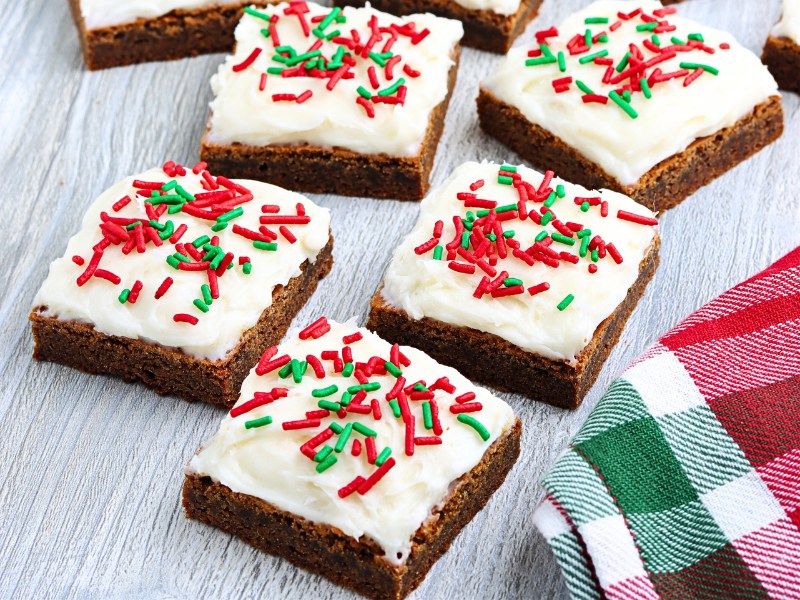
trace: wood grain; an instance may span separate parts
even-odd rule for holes
[[[49,364],[34,364],[27,314],[50,261],[60,255],[93,198],[116,180],[170,159],[194,163],[211,96],[208,80],[221,60],[220,55],[90,73],[84,69],[66,0],[1,0],[0,41],[5,68],[0,73],[4,231],[0,254],[3,271],[0,301],[0,598],[35,598],[349,598],[353,595],[207,527],[184,519],[179,502],[183,466],[202,441],[213,433],[222,415],[217,409],[156,396],[142,387]],[[553,557],[531,524],[531,513],[543,495],[537,483],[612,380],[638,353],[687,313],[800,244],[799,170],[800,104],[795,94],[783,98],[787,121],[782,139],[668,213],[662,222],[662,264],[588,399],[578,411],[572,413],[504,394],[525,423],[522,457],[503,486],[480,515],[465,529],[413,597],[417,599],[480,598],[563,598],[567,595]],[[323,312],[334,319],[354,318],[361,323],[393,248],[416,219],[416,204],[315,195],[314,200],[332,209],[337,265],[295,322],[303,323]],[[478,130],[474,103],[478,84],[500,58],[466,48],[433,177],[435,184],[464,159],[519,160]],[[753,51],[759,51],[779,12],[779,0],[690,0],[679,8],[685,14],[734,33]],[[529,27],[523,39],[532,39],[533,30],[560,20],[589,0],[545,0],[540,18]]]

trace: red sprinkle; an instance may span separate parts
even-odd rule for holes
[[[257,47],[253,49],[250,55],[246,58],[240,63],[232,67],[233,72],[237,72],[242,71],[251,65],[258,57],[262,51],[261,47]]]
[[[617,214],[617,219],[624,220],[638,224],[650,226],[654,226],[658,224],[658,220],[654,218],[641,215],[623,210],[619,210]]]
[[[184,322],[195,326],[198,322],[198,318],[188,314],[182,313],[178,313],[173,316],[173,320],[176,322]]]

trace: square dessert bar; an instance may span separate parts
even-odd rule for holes
[[[800,93],[800,0],[784,0],[782,18],[772,31],[766,42],[762,58],[765,63],[777,81],[780,88]]]
[[[36,297],[30,317],[35,342],[34,357],[98,374],[107,374],[141,382],[161,394],[173,394],[188,400],[232,406],[238,397],[240,384],[265,349],[282,338],[291,322],[332,266],[329,212],[300,195],[268,184],[211,175],[202,162],[190,170],[170,161],[162,167],[120,181],[100,195],[86,213],[80,231],[69,240],[65,254],[50,265],[49,273]]]
[[[86,65],[90,70],[94,70],[145,62],[177,59],[207,53],[230,51],[233,46],[233,30],[248,2],[216,0],[157,0],[144,3],[131,0],[69,0],[73,19],[77,27]]]
[[[464,28],[463,45],[495,53],[504,53],[508,51],[516,38],[522,33],[529,22],[536,17],[542,0],[436,0],[432,3],[421,0],[370,0],[371,6],[379,10],[398,15],[405,15],[430,12],[438,16],[462,21]],[[366,0],[334,0],[334,4],[340,6],[363,6]]]
[[[652,0],[599,0],[569,17],[559,28],[553,27],[536,33],[536,44],[514,48],[489,78],[482,82],[478,102],[480,127],[534,164],[555,169],[562,177],[590,188],[607,188],[622,192],[647,207],[658,211],[670,208],[779,137],[783,130],[783,114],[776,82],[758,58],[728,34],[677,16],[676,9]]]
[[[236,31],[236,49],[211,80],[214,96],[207,131],[202,141],[201,156],[213,168],[236,176],[262,180],[301,191],[408,200],[421,200],[429,186],[429,177],[456,78],[462,23],[425,14],[398,18],[369,8],[329,8],[301,1],[256,10],[248,8]]]
[[[659,243],[654,213],[625,196],[609,190],[593,191],[524,167],[468,162],[457,168],[448,180],[422,202],[419,218],[411,232],[396,249],[379,290],[373,298],[367,326],[389,341],[413,344],[473,380],[564,408],[577,408],[593,384],[657,266]]]
[[[243,384],[240,399],[215,434],[188,463],[183,493],[186,515],[231,533],[248,543],[369,597],[383,599],[402,599],[421,582],[431,567],[502,483],[519,455],[521,424],[506,403],[416,349],[391,345],[370,331],[320,318],[279,346],[268,349]]]

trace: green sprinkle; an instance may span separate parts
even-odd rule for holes
[[[312,51],[306,52],[292,57],[286,61],[286,65],[291,67],[296,65],[304,61],[313,59],[322,55],[320,50],[314,50]]]
[[[278,247],[277,243],[273,242],[264,242],[259,240],[253,241],[253,246],[258,249],[262,250],[273,251],[277,251]]]
[[[323,30],[329,26],[339,15],[341,12],[341,7],[333,7],[332,9],[326,16],[318,25],[318,29]]]
[[[381,67],[385,67],[387,60],[383,55],[373,52],[368,52],[368,56]]]
[[[521,279],[517,278],[508,277],[503,280],[503,285],[506,287],[510,287],[523,284],[523,281]]]
[[[698,41],[699,42],[704,43],[704,38],[702,34],[700,33],[691,33],[686,37],[690,40]]]
[[[549,236],[547,235],[549,235],[547,231],[542,231],[535,237],[535,241],[540,242],[541,242]]]
[[[525,66],[537,66],[547,64],[551,64],[558,61],[556,58],[551,56],[550,57],[544,56],[543,57],[533,58],[528,58],[525,62]]]
[[[660,47],[661,46],[661,42],[659,37],[656,33],[651,36],[651,40],[655,45]]]
[[[183,205],[184,204],[179,204],[181,205],[173,205],[168,207],[167,213],[171,215],[176,214],[182,211]]]
[[[363,390],[369,392],[376,391],[381,387],[379,382],[372,382],[364,384],[356,385],[348,387],[347,391],[354,395]]]
[[[176,188],[177,184],[177,180],[173,179],[163,185],[161,188],[162,191],[170,191]],[[157,195],[157,191],[153,190],[155,191],[150,196]]]
[[[559,70],[562,72],[566,72],[567,69],[565,56],[563,52],[559,51],[557,55],[557,59]]]
[[[540,221],[541,226],[545,226],[554,218],[554,214],[550,211],[549,211],[543,215]]]
[[[557,198],[557,195],[555,191],[554,191],[549,194],[548,198],[543,202],[544,206],[549,208],[550,207],[554,204]]]
[[[178,193],[180,195],[187,201],[193,201],[196,199],[195,196],[190,193],[183,188],[179,185],[175,185],[175,189]]]
[[[658,21],[650,21],[652,22],[637,25],[636,30],[640,32],[647,31],[651,32],[660,25]]]
[[[557,306],[558,310],[561,311],[565,310],[572,302],[574,299],[574,295],[572,294],[568,294]]]
[[[225,257],[225,252],[219,251],[214,254],[214,258],[211,261],[209,267],[212,270],[216,270],[220,265],[222,261]]]
[[[278,374],[280,378],[285,378],[289,376],[291,374],[292,370],[292,363],[290,362],[285,365],[285,366],[281,368]]]
[[[503,164],[500,168],[500,171],[504,171],[508,172],[515,173],[519,170],[517,166]]]
[[[128,230],[129,231],[134,229],[135,227],[143,225],[141,221],[137,221],[135,222],[130,224],[126,226],[126,230]]]
[[[205,304],[210,305],[214,302],[212,297],[211,290],[208,284],[203,284],[201,287],[201,291]]]
[[[424,391],[428,391],[427,387],[421,383],[417,383],[411,388],[415,391],[423,392]]]
[[[389,400],[389,404],[393,414],[396,418],[400,418],[402,415],[402,413],[398,403],[396,399]]]
[[[593,62],[595,58],[599,58],[607,56],[609,53],[606,49],[600,51],[580,58],[579,61],[580,64],[585,64],[591,62]]]
[[[607,24],[609,23],[609,19],[604,17],[590,17],[585,19],[584,23],[588,25],[591,24]]]
[[[344,428],[337,423],[334,422],[329,425],[329,427],[334,433],[338,435],[342,433],[343,429]]]
[[[612,90],[609,94],[609,98],[617,104],[630,118],[634,119],[638,117],[638,114],[629,103],[622,98],[616,91]]]
[[[248,429],[256,428],[271,424],[273,420],[271,416],[266,416],[261,418],[247,421],[245,423],[245,428]]]
[[[326,458],[323,462],[319,463],[316,467],[316,471],[320,474],[332,466],[337,463],[337,459],[336,455],[332,454]]]
[[[340,435],[338,439],[334,449],[338,453],[343,451],[348,441],[353,429],[353,423],[348,423]]]
[[[565,189],[564,185],[560,184],[559,183],[556,187],[556,195],[560,198],[564,198],[565,196]]]
[[[616,67],[616,72],[620,73],[625,69],[628,63],[631,56],[631,52],[627,52],[623,57]]]
[[[390,361],[385,361],[385,367],[388,372],[395,377],[398,378],[402,376],[402,372],[400,368]]]
[[[684,69],[701,69],[714,75],[718,75],[719,71],[718,69],[709,65],[701,63],[682,62],[678,65]]]
[[[243,265],[243,272],[245,275],[249,275],[251,273],[252,269],[252,264],[249,262],[245,262]]]
[[[591,251],[591,260],[594,262],[598,262],[599,260],[599,253],[597,249]]]
[[[496,240],[496,234],[492,233],[488,234],[486,236],[490,241],[495,242]]]
[[[586,228],[581,230],[576,233],[576,236],[581,239],[587,236],[591,236],[592,231],[591,230],[591,229]]]
[[[544,43],[543,43],[539,45],[540,52],[541,51],[543,55],[543,56],[551,60],[551,62],[555,62],[555,57],[552,53],[548,45]]]
[[[632,98],[631,93],[629,90],[624,90],[622,94],[622,98],[627,102],[630,103]]]
[[[583,82],[580,80],[576,80],[575,82],[577,87],[586,94],[594,94],[594,91],[588,86]]]
[[[381,452],[378,456],[375,461],[375,466],[380,466],[390,457],[391,453],[391,448],[387,446]]]
[[[583,237],[581,241],[581,245],[579,251],[579,256],[584,258],[587,254],[590,241],[590,237],[588,236]]]
[[[575,245],[575,239],[564,235],[559,233],[552,233],[551,238],[556,242],[571,246]]]
[[[344,407],[348,406],[352,400],[353,396],[349,393],[345,391],[342,395],[342,397],[340,401],[340,406]]]
[[[298,361],[294,358],[290,363],[292,366],[292,374],[294,382],[299,384],[302,380],[302,378],[306,371],[308,365],[306,361]]]
[[[148,223],[150,226],[160,231],[163,231],[166,226],[165,224],[162,224],[155,220],[151,219]]]
[[[495,207],[495,212],[500,213],[507,212],[515,210],[517,210],[518,206],[517,203],[512,203],[506,205],[500,206],[496,208]]]
[[[504,231],[503,236],[505,238],[513,238],[515,234],[515,230],[506,230],[508,231]]]
[[[314,462],[321,462],[325,460],[335,449],[329,445],[325,445],[324,447],[317,452],[313,458]]]
[[[210,237],[206,235],[202,235],[204,236],[199,237],[192,242],[192,245],[196,248],[203,246],[211,241]]]
[[[163,204],[175,205],[176,204],[183,204],[184,200],[181,196],[177,195],[164,195],[160,196],[152,197],[146,200],[148,202],[154,205]]]
[[[587,47],[591,47],[593,44],[593,37],[590,29],[586,29],[585,31],[584,38],[584,42]]]
[[[365,436],[370,437],[377,437],[377,433],[372,429],[361,423],[357,421],[353,423],[353,429],[359,433]]]
[[[598,42],[607,43],[609,38],[608,37],[606,34],[600,34],[597,38]]]
[[[433,428],[433,419],[431,406],[429,401],[424,401],[422,405],[423,411],[423,419],[424,427],[429,430]]]
[[[488,215],[491,211],[488,209],[479,209],[477,212],[478,217],[483,217]]]
[[[334,394],[338,392],[338,385],[333,384],[324,388],[317,389],[313,389],[311,393],[313,397],[319,398],[323,398]]]
[[[469,240],[470,234],[466,231],[462,233],[461,242],[461,247],[468,249],[469,247]]]
[[[642,77],[640,80],[640,86],[646,99],[650,99],[652,96],[652,92],[648,82],[646,78]]]
[[[268,38],[270,37],[270,33],[269,29],[265,28],[264,28],[260,30],[260,32],[263,36]]]
[[[513,185],[513,181],[514,181],[512,177],[501,175],[502,176],[498,176],[497,181],[499,184],[508,185]]]
[[[158,235],[160,239],[164,240],[170,237],[174,232],[174,224],[171,220],[167,220],[165,224],[164,223],[164,228]]]
[[[268,74],[276,75],[280,75],[284,69],[280,67],[270,67],[266,70]]]
[[[590,204],[586,201],[581,204],[580,209],[583,212],[588,212],[590,208]]]
[[[340,403],[333,402],[326,400],[319,400],[317,404],[319,408],[330,411],[335,413],[342,409]]]
[[[343,367],[342,374],[344,377],[348,377],[352,375],[354,371],[354,364],[351,362],[347,362],[349,363],[345,363]]]
[[[436,260],[442,260],[443,250],[442,246],[439,245],[434,248],[433,257]]]
[[[490,437],[490,433],[482,423],[473,417],[467,414],[462,413],[457,416],[457,420],[460,422],[470,426],[478,433],[483,441],[487,441]]]
[[[254,17],[269,21],[271,17],[267,14],[256,10],[249,6],[244,8],[244,12]]]
[[[380,96],[388,96],[394,94],[398,91],[399,87],[405,84],[405,79],[401,77],[401,78],[392,85],[391,86],[378,91],[377,94]]]
[[[130,289],[125,289],[119,294],[118,299],[121,304],[122,304],[126,303],[129,297],[130,293]]]
[[[193,304],[200,310],[205,313],[209,312],[209,306],[202,300],[198,298],[193,301]]]
[[[244,214],[244,209],[240,206],[219,216],[217,218],[217,222],[227,222]]]
[[[367,99],[371,99],[372,95],[369,91],[362,86],[358,86],[357,91],[359,95]]]
[[[179,269],[179,265],[181,261],[177,259],[174,255],[171,255],[166,258],[166,262],[175,269]]]

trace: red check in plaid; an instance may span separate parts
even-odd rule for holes
[[[800,598],[800,247],[765,270],[713,300],[660,339],[614,383],[543,481],[548,496],[536,512],[536,525],[547,538],[560,563],[570,592],[576,598]]]

